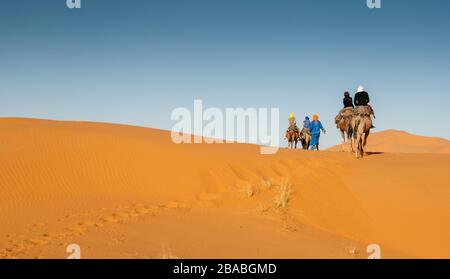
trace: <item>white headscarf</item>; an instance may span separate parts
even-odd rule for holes
[[[357,93],[362,92],[364,91],[364,87],[361,85],[359,85],[357,91]]]

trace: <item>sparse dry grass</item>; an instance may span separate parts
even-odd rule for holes
[[[292,193],[291,184],[286,180],[281,184],[277,195],[275,199],[275,204],[277,208],[285,208],[289,200],[291,193]]]
[[[260,184],[263,188],[270,189],[273,185],[272,181],[269,179],[262,179],[260,182]]]

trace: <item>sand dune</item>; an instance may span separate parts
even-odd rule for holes
[[[450,154],[377,154],[356,161],[351,154],[335,152],[311,152],[282,150],[275,155],[259,155],[259,147],[241,144],[193,145],[174,145],[167,131],[101,123],[66,122],[26,119],[0,119],[0,258],[66,258],[66,245],[76,243],[82,248],[82,258],[367,258],[366,246],[372,243],[380,244],[384,258],[412,257],[450,257],[450,179]]]
[[[403,131],[393,130],[385,130],[387,131],[376,132],[370,135],[367,147],[369,152],[385,152],[408,153],[427,153],[450,154],[450,141],[446,139],[414,135]],[[340,151],[342,146],[338,145],[327,150],[332,151]]]

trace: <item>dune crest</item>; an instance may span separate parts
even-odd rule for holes
[[[369,136],[367,148],[369,152],[379,152],[402,153],[427,153],[446,154],[450,154],[450,141],[442,138],[421,136],[408,133],[408,132],[396,130],[387,130],[373,133]],[[340,151],[342,146],[338,145],[327,149],[330,151]]]

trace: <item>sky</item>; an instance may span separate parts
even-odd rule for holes
[[[0,0],[0,117],[24,117],[121,123],[170,130],[175,122],[170,119],[172,110],[178,107],[193,108],[193,99],[202,99],[205,107],[280,107],[281,129],[285,128],[290,111],[299,118],[317,113],[328,132],[321,139],[323,148],[340,142],[340,135],[334,124],[334,117],[342,106],[342,94],[347,90],[353,94],[361,83],[369,93],[376,113],[375,130],[398,129],[422,135],[450,138],[450,16],[450,0],[382,0],[382,9],[368,9],[365,0],[95,0],[82,0],[82,9],[67,9],[65,0]]]

